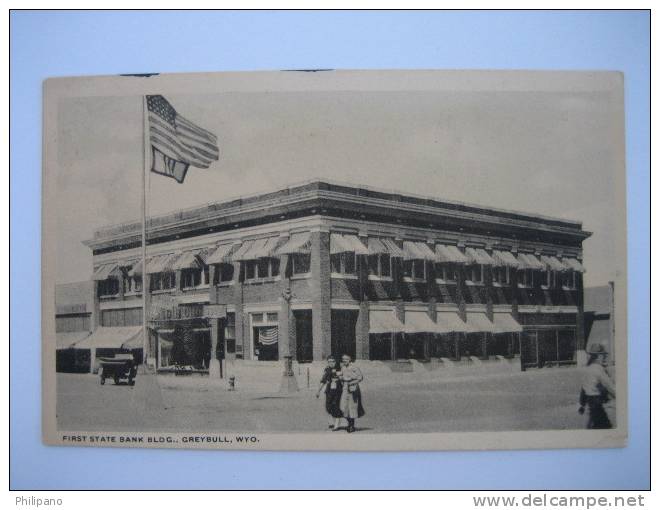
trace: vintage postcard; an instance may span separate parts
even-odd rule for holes
[[[43,358],[43,438],[52,445],[283,450],[408,450],[621,447],[627,440],[626,236],[623,74],[612,72],[360,71],[329,70],[54,78],[44,83],[42,308]]]

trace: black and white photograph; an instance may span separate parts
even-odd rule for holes
[[[43,237],[42,242],[43,439],[56,445],[287,450],[461,450],[625,446],[627,437],[626,236],[623,76],[614,72],[436,71],[352,71],[315,70],[57,78],[44,83]]]

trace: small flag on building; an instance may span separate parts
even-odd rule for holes
[[[162,95],[148,95],[146,98],[148,113],[149,137],[152,155],[151,171],[160,174],[173,178],[179,183],[183,183],[189,167],[208,168],[212,162],[218,160],[219,152],[216,135],[198,126],[179,115],[167,100]]]

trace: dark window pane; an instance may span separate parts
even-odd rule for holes
[[[339,254],[333,254],[330,256],[331,270],[332,272],[336,273],[340,273],[341,271],[341,255]]]
[[[270,258],[271,268],[271,276],[275,277],[279,275],[280,271],[280,260],[276,258],[272,258],[271,260]]]
[[[355,254],[353,253],[346,253],[344,254],[345,260],[345,268],[344,272],[348,274],[353,274],[356,272],[355,261]]]
[[[381,265],[381,276],[387,277],[391,276],[391,263],[390,256],[386,254],[382,254],[380,257]]]

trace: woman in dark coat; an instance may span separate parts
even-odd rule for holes
[[[321,379],[319,388],[315,396],[319,398],[321,391],[325,386],[325,407],[330,419],[329,428],[335,431],[339,430],[340,421],[343,415],[340,409],[340,404],[342,392],[341,372],[340,372],[337,361],[333,357],[329,357]]]
[[[340,402],[340,410],[348,422],[347,433],[355,432],[355,420],[362,417],[365,413],[362,403],[361,393],[359,384],[363,381],[363,376],[359,368],[352,364],[350,355],[344,354],[342,357],[342,364],[340,376],[343,384],[343,390]]]

